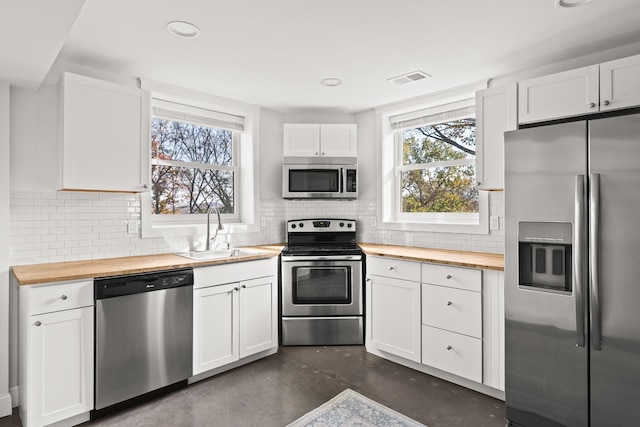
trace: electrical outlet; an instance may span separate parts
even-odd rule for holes
[[[137,234],[139,225],[139,220],[131,219],[129,221],[128,219],[127,232],[130,234]]]
[[[371,224],[370,222],[371,227],[376,227],[377,223],[376,217],[374,216],[372,216],[371,219]]]
[[[262,227],[266,227],[267,225],[267,217],[265,216],[261,216],[260,221],[261,228]]]
[[[490,230],[499,230],[500,226],[499,216],[491,216],[490,219]]]

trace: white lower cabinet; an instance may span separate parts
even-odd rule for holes
[[[44,426],[74,417],[86,415],[85,420],[89,419],[89,411],[93,409],[93,388],[94,320],[93,281],[56,284],[49,284],[42,286],[24,286],[20,288],[20,416],[24,427]],[[83,421],[76,419],[72,424],[77,424]]]
[[[418,370],[500,398],[504,398],[504,321],[503,272],[395,259],[388,257],[367,256],[367,282],[366,305],[367,309],[366,346],[373,353]]]
[[[194,325],[193,374],[197,375],[239,360],[246,357],[278,346],[277,323],[277,258],[198,268],[194,269]],[[227,282],[231,278],[235,278],[234,282]]]
[[[422,363],[476,382],[482,382],[483,375],[482,332],[482,279],[480,270],[459,268],[427,264],[422,264]]]
[[[419,270],[420,264],[414,262],[367,257],[367,271],[377,274],[368,274],[366,291],[367,299],[367,346],[414,361],[420,362],[420,295]]]

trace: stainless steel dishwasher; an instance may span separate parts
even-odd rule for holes
[[[193,275],[192,269],[175,270],[95,279],[96,310],[95,379],[95,412],[127,400],[161,388],[183,382],[192,375]]]

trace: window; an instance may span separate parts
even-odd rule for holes
[[[381,151],[382,157],[382,183],[381,212],[384,226],[393,229],[416,229],[432,231],[475,233],[488,233],[487,219],[488,201],[487,193],[478,191],[475,178],[476,147],[475,142],[475,107],[473,98],[441,105],[395,114],[380,115],[383,137]]]
[[[189,236],[187,241],[196,246],[206,230],[206,213],[210,207],[216,207],[221,213],[226,233],[246,232],[259,230],[259,202],[260,198],[258,146],[260,115],[260,107],[149,80],[141,79],[141,88],[149,91],[151,100],[150,139],[148,147],[150,191],[141,194],[142,237]]]
[[[209,208],[214,207],[231,219],[237,218],[236,199],[237,190],[236,186],[240,163],[238,145],[238,129],[242,130],[242,118],[225,115],[201,109],[155,100],[152,108],[151,131],[151,206],[152,214],[165,221],[179,222],[191,220],[187,216],[194,214],[205,214]]]

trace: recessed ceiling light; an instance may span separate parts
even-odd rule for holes
[[[171,33],[177,36],[187,38],[192,38],[197,37],[200,33],[199,28],[192,24],[187,22],[179,21],[172,21],[167,24],[167,30]]]
[[[325,86],[332,87],[339,86],[342,82],[340,79],[336,78],[326,78],[322,80],[321,79],[321,84]]]
[[[581,6],[591,2],[593,0],[557,0],[556,4],[560,7],[565,8],[569,8]]]

